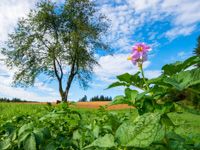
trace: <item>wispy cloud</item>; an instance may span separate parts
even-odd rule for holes
[[[105,56],[100,57],[98,61],[101,66],[102,67],[95,67],[94,71],[98,78],[96,79],[102,81],[111,82],[115,81],[115,77],[118,75],[120,75],[126,73],[126,72],[130,74],[134,74],[139,71],[139,68],[137,66],[133,66],[133,65],[130,60],[129,62],[127,59],[128,58],[130,54],[116,54],[113,56],[109,56],[111,55]],[[150,61],[145,61],[143,67],[146,68],[150,65]]]

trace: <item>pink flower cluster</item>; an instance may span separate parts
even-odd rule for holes
[[[153,49],[151,49],[151,45],[146,45],[146,43],[136,43],[133,47],[132,45],[131,57],[128,58],[128,60],[132,60],[133,65],[136,65],[138,62],[138,65],[141,64],[148,59],[147,52],[149,52]]]

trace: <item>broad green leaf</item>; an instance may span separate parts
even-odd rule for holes
[[[68,105],[73,105],[77,106],[79,105],[75,102],[73,101],[68,103],[70,104]]]
[[[126,88],[125,91],[126,98],[127,98],[129,102],[130,100],[131,107],[136,98],[138,93],[138,91],[134,90],[129,89],[131,88]]]
[[[36,144],[37,146],[41,144],[43,140],[43,132],[42,134],[41,130],[37,129],[33,131],[33,134],[35,138],[36,142]]]
[[[200,61],[199,56],[197,55],[195,56],[193,56],[184,61],[182,65],[181,66],[182,69],[184,70],[195,64],[199,63]]]
[[[108,104],[113,105],[120,104],[124,104],[125,98],[124,100],[124,96],[121,95],[119,96],[114,97],[114,100],[110,103]]]
[[[116,83],[112,83],[111,86],[110,84],[108,88],[105,89],[108,89],[119,86],[127,86],[129,85],[123,82],[122,83],[120,82],[114,82]]]
[[[146,81],[148,85],[152,84],[156,84],[162,82],[162,81],[166,76],[163,74],[162,73],[159,77],[150,79],[151,80]]]
[[[114,138],[114,136],[110,134],[106,134],[106,135],[102,137],[97,139],[94,141],[89,145],[83,148],[86,149],[92,147],[108,148],[115,147]]]
[[[175,62],[176,63],[166,64],[166,65],[162,67],[162,71],[163,70],[165,75],[167,75],[172,76],[172,75],[177,73],[181,71],[183,71],[191,66],[200,62],[200,59],[198,57],[200,56],[194,56],[189,58],[183,62],[179,61]]]
[[[5,126],[4,124],[2,128],[6,130],[5,131],[9,134],[9,137],[11,140],[12,141],[16,139],[16,131],[14,126],[10,123],[6,123]]]
[[[172,108],[173,110],[171,111],[176,112],[188,112],[193,114],[200,115],[200,111],[194,110],[196,109],[189,108],[177,103],[174,103],[174,107]]]
[[[146,98],[144,98],[141,102],[140,107],[142,108],[138,108],[138,112],[140,116],[146,113],[148,113],[153,112],[154,108],[152,103],[152,99],[151,98],[153,97],[146,96]]]
[[[44,128],[40,128],[40,130],[43,134],[43,136],[45,139],[49,139],[51,136],[50,130],[46,127],[42,127]]]
[[[156,113],[147,113],[143,115],[138,117],[134,122],[126,122],[121,125],[117,130],[115,136],[116,141],[121,145],[127,147],[135,147],[144,148],[149,146],[155,139],[155,137],[157,133],[160,129],[160,123],[159,125],[160,119],[160,114]]]
[[[171,119],[169,118],[167,114],[164,114],[161,119],[166,126],[175,126]]]
[[[173,140],[183,142],[185,142],[185,139],[181,136],[177,134],[174,132],[168,132],[166,135],[169,140]]]
[[[52,142],[48,143],[44,148],[41,149],[44,150],[56,150],[60,147],[54,142]]]
[[[28,131],[32,131],[34,127],[33,123],[28,123],[30,124],[26,124],[21,127],[18,133],[18,136],[20,136],[23,132]]]
[[[165,114],[171,112],[171,110],[173,107],[174,103],[172,101],[168,101],[163,103],[159,104],[161,103],[156,103],[155,108],[155,112],[160,112],[161,114]]]
[[[96,139],[97,137],[98,139],[99,133],[99,126],[97,125],[95,125],[92,132]]]
[[[123,81],[127,83],[131,83],[130,84],[132,83],[131,79],[131,75],[128,73],[124,73],[126,74],[123,74],[116,77],[120,80],[118,81]]]
[[[32,133],[30,134],[26,137],[26,138],[23,143],[24,143],[24,149],[27,150],[36,150],[36,142],[35,137],[33,133]]]
[[[136,74],[130,76],[132,77],[130,78],[133,83],[137,83],[140,79],[139,73],[141,72],[137,72]]]
[[[156,134],[153,142],[159,142],[163,140],[166,134],[166,130],[165,125],[159,125],[158,128],[158,130]]]
[[[11,144],[10,139],[7,139],[1,142],[0,143],[0,150],[5,150],[9,148]]]
[[[78,140],[81,139],[81,135],[78,131],[78,130],[73,133],[73,138],[74,140]]]
[[[164,81],[166,83],[168,83],[172,85],[178,89],[179,90],[184,90],[185,87],[192,81],[192,77],[190,71],[181,71],[183,72],[179,72],[178,74],[171,75],[173,76],[169,78],[165,78]]]
[[[106,125],[101,128],[109,131],[112,131],[112,126]]]
[[[181,61],[177,61],[177,62],[169,64],[164,65],[162,68],[162,70],[165,72],[162,72],[166,75],[172,76],[173,74],[177,74],[176,73],[181,71],[183,69],[180,67],[183,63]]]
[[[142,99],[140,98],[144,98],[142,97],[146,95],[146,94],[152,92],[149,90],[146,91],[139,94],[137,94],[136,101]]]
[[[189,84],[188,86],[196,85],[196,84],[200,83],[200,68],[195,68],[197,69],[190,70],[191,75],[192,79],[192,80]]]
[[[21,142],[23,142],[31,133],[31,131],[26,131],[28,132],[24,132],[21,134],[20,135],[18,138],[18,146],[20,149]]]

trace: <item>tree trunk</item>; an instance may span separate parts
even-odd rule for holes
[[[64,102],[63,100],[64,103],[67,102],[69,90],[71,86],[72,81],[74,77],[76,74],[75,72],[74,74],[74,66],[73,64],[72,69],[70,75],[67,82],[67,86],[65,91],[64,94]]]

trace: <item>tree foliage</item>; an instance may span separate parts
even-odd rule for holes
[[[17,27],[13,33],[9,35],[9,39],[6,43],[8,48],[3,48],[2,53],[7,56],[6,63],[9,68],[17,67],[18,69],[15,73],[13,82],[15,86],[19,86],[24,87],[33,86],[36,78],[38,76],[42,73],[46,75],[51,79],[57,79],[59,83],[59,91],[62,101],[66,101],[71,84],[74,78],[78,80],[80,85],[83,89],[87,89],[88,84],[91,80],[91,76],[93,73],[93,69],[94,65],[98,65],[94,55],[95,50],[104,50],[109,51],[109,46],[102,41],[102,35],[106,34],[109,24],[109,22],[104,15],[99,12],[94,1],[88,0],[66,0],[63,5],[59,5],[48,0],[44,0],[36,4],[37,9],[30,11],[26,18],[21,18],[18,22]]]
[[[200,35],[197,39],[197,43],[196,47],[193,52],[195,55],[200,55]],[[200,67],[200,63],[199,63],[195,66]]]
[[[106,97],[102,95],[99,97],[98,95],[93,97],[89,100],[92,101],[112,101],[112,97],[107,97],[109,96]]]
[[[87,96],[85,94],[84,97],[78,100],[81,102],[86,102],[87,100]]]

